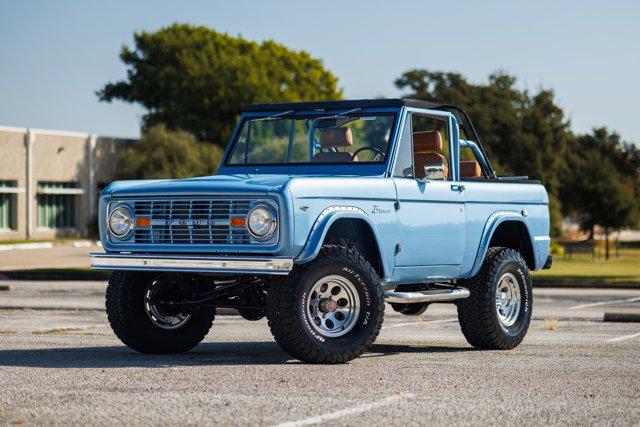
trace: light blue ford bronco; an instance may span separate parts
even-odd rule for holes
[[[544,186],[525,177],[499,177],[492,168],[468,114],[454,106],[414,100],[386,99],[254,105],[245,107],[216,176],[187,179],[113,182],[101,193],[99,209],[100,238],[106,253],[92,254],[92,268],[114,270],[105,295],[108,319],[117,336],[128,346],[143,353],[174,353],[187,351],[201,342],[213,324],[216,308],[234,308],[247,320],[266,318],[277,343],[294,358],[313,363],[344,363],[362,354],[372,345],[382,326],[385,302],[398,313],[420,316],[431,303],[456,303],[461,330],[471,346],[483,349],[511,349],[520,344],[526,334],[532,314],[532,284],[529,271],[551,267],[548,198]]]

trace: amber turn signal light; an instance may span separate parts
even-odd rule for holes
[[[243,217],[232,217],[230,221],[231,226],[234,227],[244,227],[245,225],[245,218]]]
[[[149,227],[150,225],[150,218],[136,218],[136,226],[139,227]]]

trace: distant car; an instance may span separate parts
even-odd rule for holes
[[[341,364],[359,356],[372,345],[382,326],[385,302],[402,315],[420,315],[430,303],[455,302],[462,331],[470,344],[481,349],[512,349],[522,342],[531,320],[532,299],[530,271],[550,267],[548,195],[541,184],[523,177],[498,177],[492,168],[468,115],[458,107],[415,100],[388,99],[252,105],[245,108],[216,176],[190,179],[113,182],[101,193],[99,210],[100,236],[106,254],[92,254],[92,268],[114,270],[107,289],[106,306],[110,325],[123,343],[142,353],[179,353],[198,345],[211,328],[217,307],[236,308],[244,319],[257,320],[265,316],[277,343],[292,356],[306,362]]]

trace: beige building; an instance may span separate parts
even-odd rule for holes
[[[75,132],[57,131],[8,127],[0,126],[0,240],[47,239],[58,237],[84,237],[88,235],[92,220],[95,216],[99,191],[114,179],[118,151],[135,140],[113,138]]]

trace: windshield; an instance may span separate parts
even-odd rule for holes
[[[385,163],[395,118],[394,113],[373,113],[330,115],[297,115],[293,117],[285,117],[294,112],[290,111],[258,118],[245,119],[228,159],[227,165],[271,165],[336,163],[341,164],[351,163],[370,164]]]

